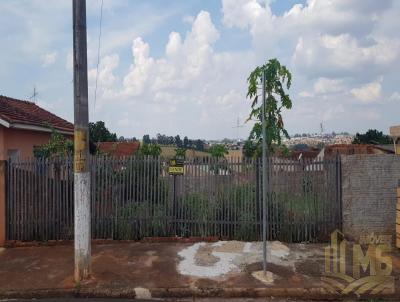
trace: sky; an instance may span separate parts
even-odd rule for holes
[[[266,1],[256,0],[147,0],[104,0],[100,45],[97,97],[94,98],[98,56],[101,0],[87,0],[89,107],[91,121],[103,120],[108,128],[120,136],[141,138],[145,134],[187,135],[191,138],[213,139],[247,137],[252,125],[245,122],[250,110],[251,101],[246,98],[248,74],[257,66],[264,64],[268,59],[276,58],[292,72],[293,80],[289,93],[294,107],[284,113],[285,126],[290,134],[319,132],[321,121],[326,132],[363,132],[371,128],[387,132],[391,125],[400,124],[400,1],[382,0],[287,0]],[[30,100],[73,123],[72,16],[72,1],[14,0],[0,2],[0,94],[19,99]],[[38,93],[36,99],[31,98],[35,86]]]

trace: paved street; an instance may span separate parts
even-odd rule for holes
[[[218,241],[220,242],[176,243],[147,243],[143,242],[99,244],[94,244],[92,252],[92,274],[90,279],[77,285],[73,280],[73,245],[9,248],[0,252],[0,297],[24,298],[80,297],[99,297],[148,299],[155,298],[218,297],[274,297],[311,298],[315,299],[340,297],[340,294],[333,294],[326,291],[321,278],[324,272],[324,244],[284,244],[280,242],[268,242],[268,271],[266,276],[262,273],[262,246],[260,242]],[[393,276],[399,276],[399,254],[393,254]],[[348,270],[352,269],[352,263],[348,262]]]
[[[174,299],[123,299],[101,298],[91,298],[87,299],[83,298],[56,298],[52,299],[41,299],[40,302],[150,302],[154,301],[161,302],[163,301],[168,302],[226,302],[228,301],[233,302],[306,302],[311,300],[284,299],[276,298],[207,298]],[[23,302],[38,301],[37,299],[8,299],[0,300],[1,301]],[[312,300],[315,302],[333,302],[337,301],[348,302],[354,302],[358,300]],[[369,302],[384,302],[385,300],[378,299],[376,300],[366,300]]]

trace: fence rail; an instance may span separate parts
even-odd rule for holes
[[[127,157],[121,158],[102,156],[91,157],[92,184],[91,189],[91,218],[92,238],[101,239],[139,239],[150,236],[217,236],[230,239],[249,240],[260,240],[262,204],[261,159],[232,158],[228,159],[198,158],[185,160],[184,176],[172,176],[167,173],[168,163],[165,159],[152,157]],[[268,163],[269,192],[267,201],[268,223],[268,239],[291,242],[327,240],[330,232],[341,225],[340,162],[338,158],[330,160],[298,161],[269,158]],[[17,162],[8,162],[7,183],[7,240],[58,240],[73,239],[73,164],[70,158],[58,159],[34,159]]]

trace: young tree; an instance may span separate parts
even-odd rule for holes
[[[243,156],[246,157],[250,158],[251,157],[256,157],[256,155],[261,154],[257,149],[259,149],[258,148],[257,144],[253,141],[249,139],[247,140],[246,140],[243,146]]]
[[[67,156],[73,154],[73,143],[71,140],[67,139],[60,133],[53,129],[50,139],[48,143],[40,146],[36,146],[33,151],[35,157],[38,158],[61,157]]]
[[[148,156],[152,156],[156,157],[160,155],[162,150],[161,151],[161,147],[157,144],[152,144],[143,144],[140,149],[139,152],[140,155]]]
[[[215,175],[219,175],[221,171],[228,171],[227,160],[225,159],[225,155],[230,154],[225,146],[225,145],[220,144],[216,144],[216,145],[211,146],[208,151],[210,152],[211,156],[214,160],[211,163],[209,168]]]
[[[228,150],[227,149],[224,145],[220,144],[218,144],[211,146],[209,149],[209,153],[210,153],[212,157],[217,158],[221,158],[225,157],[225,155],[229,154]]]
[[[178,158],[183,158],[183,160],[186,156],[186,149],[184,148],[176,148],[175,151],[176,152],[175,157]]]
[[[262,139],[262,115],[264,115],[266,123],[266,140],[267,148],[272,152],[274,144],[280,147],[282,136],[289,138],[288,132],[286,131],[281,113],[283,109],[291,109],[293,103],[285,90],[290,88],[291,84],[292,76],[288,69],[276,59],[271,59],[265,64],[254,69],[248,78],[248,88],[247,97],[252,100],[251,111],[248,120],[257,120],[250,133],[249,138],[257,147],[259,150]],[[265,72],[265,84],[266,104],[265,112],[262,112],[262,95],[259,95],[258,90],[262,77]],[[253,156],[258,155],[256,151]]]

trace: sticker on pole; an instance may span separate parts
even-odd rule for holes
[[[87,149],[87,131],[84,129],[76,129],[74,132],[74,143],[75,147],[74,158],[74,171],[77,172],[86,172],[87,166],[87,157],[86,159],[87,152],[86,147]]]
[[[175,158],[176,159],[171,159],[169,163],[168,173],[171,175],[183,175],[184,173],[184,163],[183,159]]]

